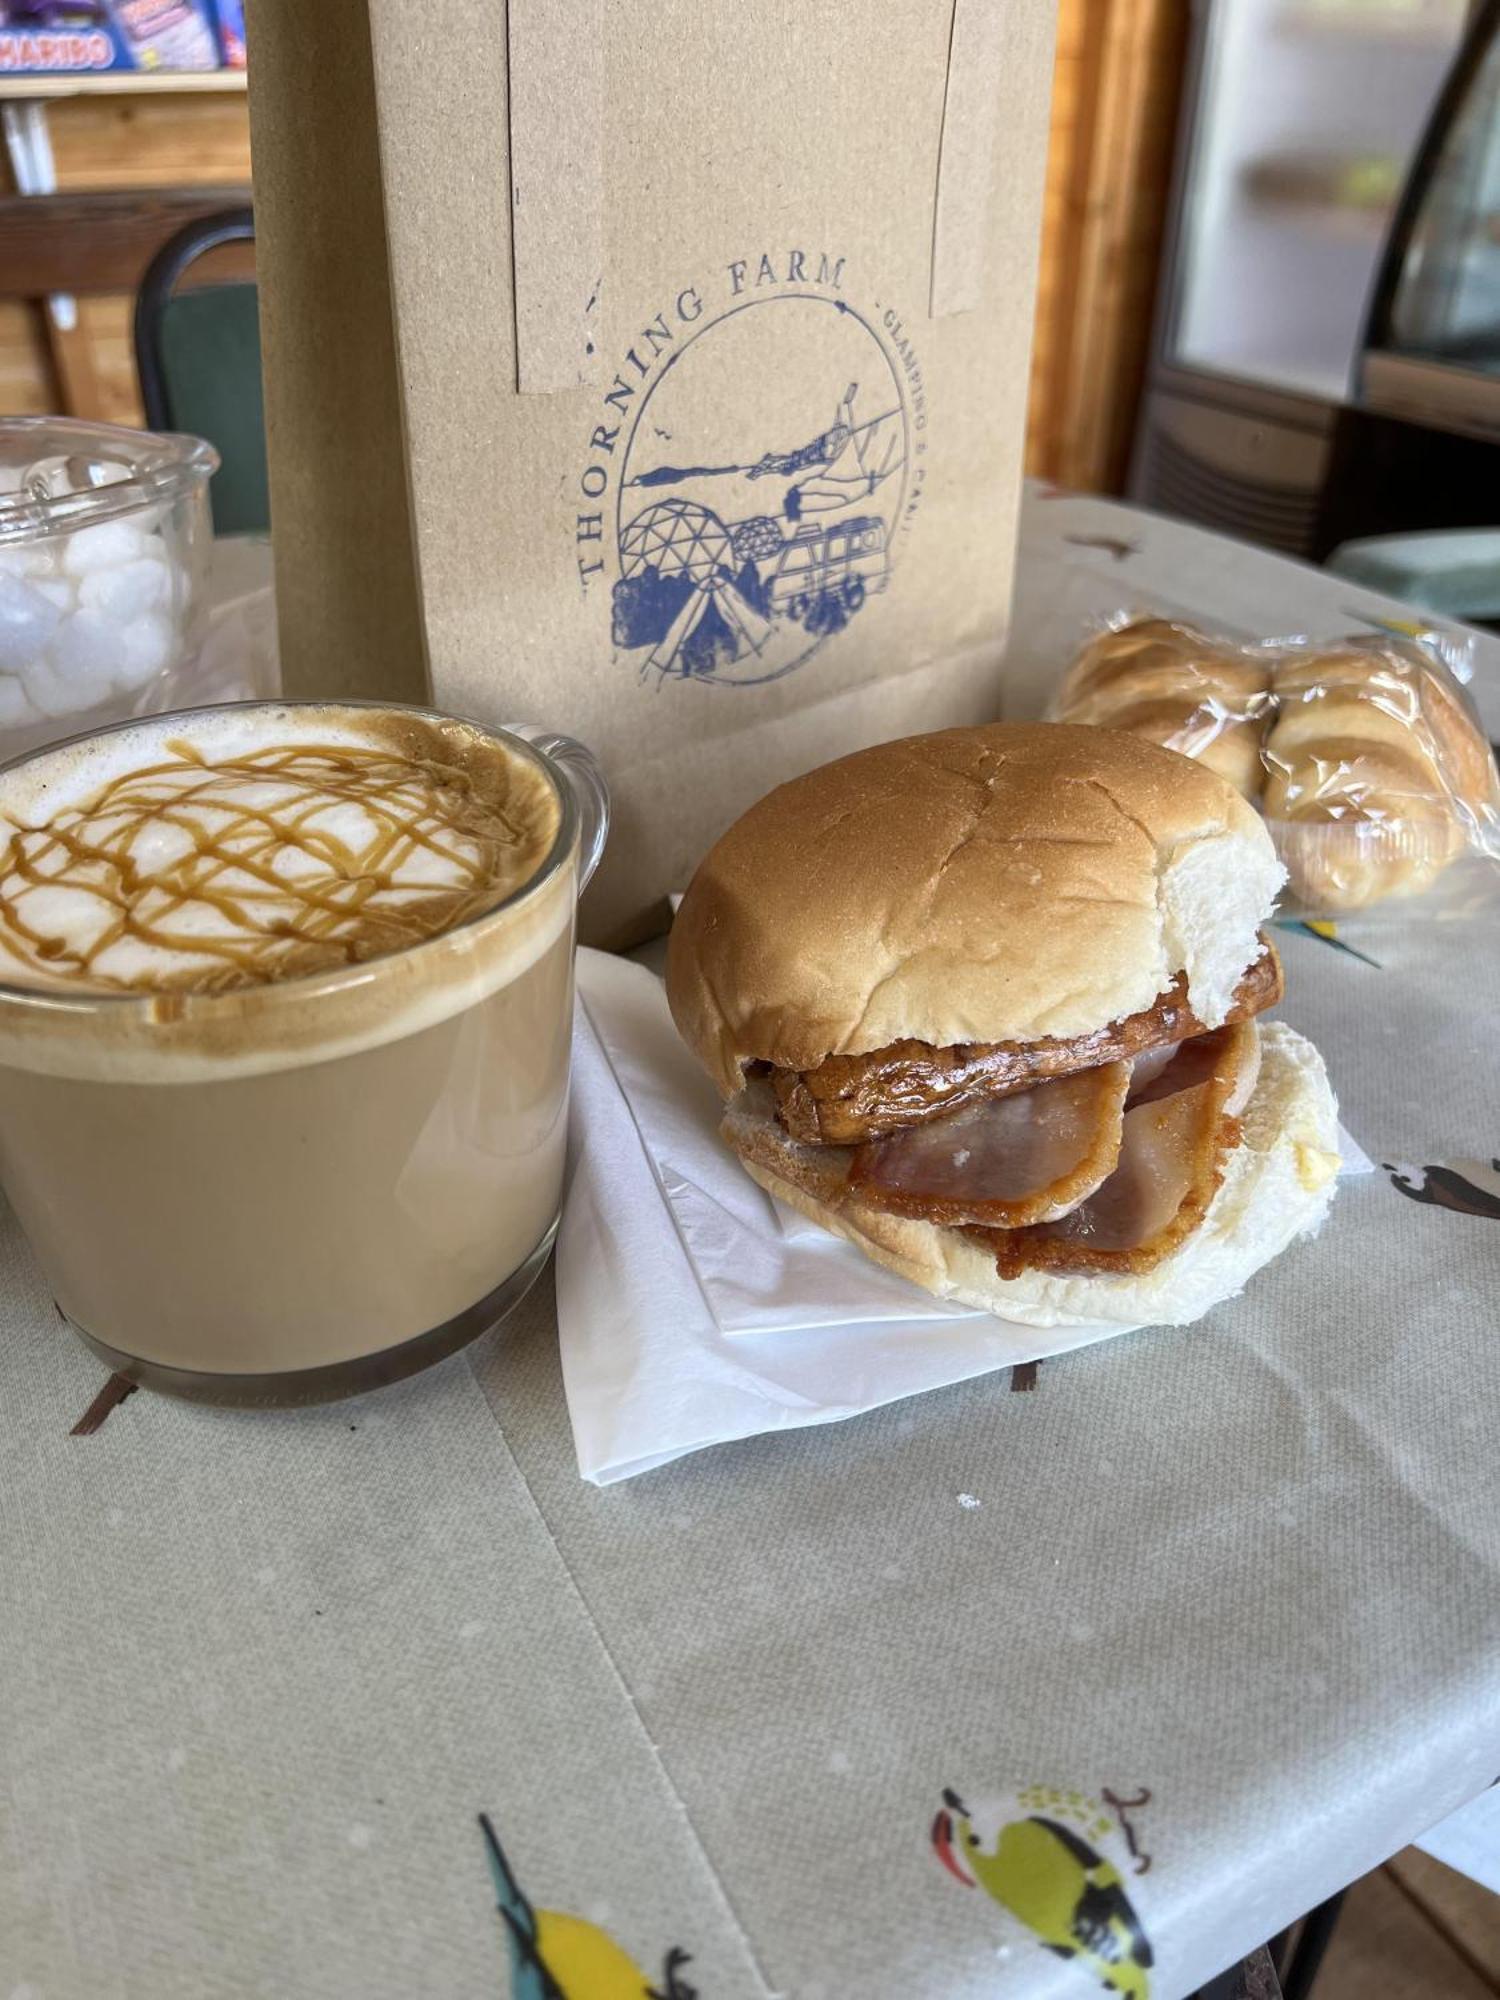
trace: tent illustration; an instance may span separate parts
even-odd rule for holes
[[[664,673],[684,671],[677,663],[682,649],[712,607],[738,642],[737,652],[760,653],[772,635],[774,625],[749,603],[735,582],[731,533],[709,508],[679,499],[668,499],[647,508],[626,526],[620,538],[621,574],[624,579],[650,579],[678,605],[670,622],[648,657],[648,664]]]

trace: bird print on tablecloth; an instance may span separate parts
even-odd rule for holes
[[[1457,1214],[1500,1221],[1500,1157],[1487,1160],[1458,1159],[1436,1164],[1414,1165],[1387,1163],[1384,1168],[1394,1188],[1416,1203],[1446,1209]]]
[[[511,2000],[699,2000],[698,1991],[682,1977],[690,1955],[679,1946],[667,1951],[660,1980],[653,1982],[603,1928],[587,1920],[564,1912],[535,1908],[520,1886],[487,1813],[479,1816],[499,1911],[509,1937],[511,1953]]]
[[[1023,1810],[971,1811],[952,1789],[945,1789],[929,1837],[940,1862],[962,1884],[980,1887],[1048,1949],[1086,1970],[1109,1992],[1128,2000],[1150,2000],[1149,1972],[1154,1955],[1116,1867],[1059,1814],[1070,1811],[1070,1801],[1102,1816],[1102,1808],[1076,1794],[1036,1794],[1060,1805],[1025,1811],[1035,1787],[1019,1799]],[[1132,1830],[1121,1814],[1138,1874],[1149,1866],[1149,1858],[1140,1857]],[[1109,1823],[1103,1816],[1090,1832]]]

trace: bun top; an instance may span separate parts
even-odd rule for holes
[[[1319,739],[1345,736],[1368,748],[1380,743],[1426,768],[1416,783],[1438,801],[1453,796],[1476,810],[1500,805],[1494,759],[1488,742],[1451,673],[1416,644],[1393,637],[1363,636],[1324,649],[1295,652],[1275,666],[1274,686],[1280,705],[1268,750],[1271,767],[1294,763]]]
[[[1262,949],[1258,936],[1284,875],[1262,821],[1227,782],[1194,761],[1122,732],[1060,724],[994,724],[896,740],[830,763],[769,793],[726,832],[701,863],[676,918],[668,950],[667,993],[679,1029],[727,1097],[738,1091],[750,1061],[809,1070],[831,1054],[864,1054],[906,1037],[936,1046],[1078,1036],[1148,1007],[1184,972],[1192,1009],[1208,1028],[1225,1019],[1235,986]]]

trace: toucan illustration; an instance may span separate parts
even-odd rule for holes
[[[479,1814],[499,1910],[511,1944],[511,2000],[698,2000],[697,1990],[681,1976],[690,1956],[678,1946],[667,1952],[660,1983],[654,1985],[620,1946],[595,1924],[572,1915],[534,1907],[521,1888],[487,1814]]]
[[[974,1819],[955,1792],[946,1788],[930,1834],[940,1862],[963,1884],[981,1887],[1023,1924],[1048,1948],[1064,1958],[1076,1958],[1107,1990],[1131,2000],[1148,2000],[1152,1952],[1116,1869],[1071,1828],[1038,1814],[1006,1821],[988,1842],[976,1830]]]
[[[1390,1164],[1386,1168],[1394,1188],[1418,1203],[1443,1207],[1457,1213],[1500,1220],[1500,1159],[1491,1159],[1488,1164],[1473,1159],[1413,1168]]]

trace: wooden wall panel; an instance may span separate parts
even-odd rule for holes
[[[1180,0],[1061,0],[1036,343],[1028,421],[1028,467],[1035,473],[1083,490],[1122,491],[1147,355],[1173,158],[1188,21]]]
[[[58,394],[44,331],[37,309],[19,301],[4,301],[0,303],[0,412],[18,415],[49,414],[56,410]]]
[[[64,99],[50,106],[48,116],[59,190],[244,183],[250,179],[249,127],[245,99],[235,96],[165,95],[134,98],[101,96]]]
[[[87,351],[91,362],[91,408],[85,413],[96,420],[136,426],[143,422],[131,329],[134,301],[132,296],[97,295],[78,299],[78,338]]]
[[[250,181],[248,112],[243,97],[155,95],[141,98],[77,97],[49,104],[47,115],[59,191],[233,185]],[[56,410],[94,420],[138,425],[142,420],[131,333],[132,296],[120,294],[80,298],[74,328],[59,326],[44,304],[0,303],[0,409],[11,413]],[[14,189],[8,161],[0,154],[4,190]]]
[[[249,185],[204,185],[194,188],[113,189],[25,195],[0,194],[0,297],[108,292],[134,293],[162,245],[185,226],[249,206]],[[225,281],[227,277],[254,281],[253,244],[234,240],[195,259],[181,275],[184,285]]]
[[[1041,476],[1053,476],[1051,427],[1061,384],[1060,356],[1056,337],[1067,256],[1068,178],[1080,139],[1080,120],[1084,110],[1083,53],[1086,7],[1082,0],[1059,0],[1048,159],[1044,186],[1042,239],[1039,267],[1027,431],[1027,468]]]

